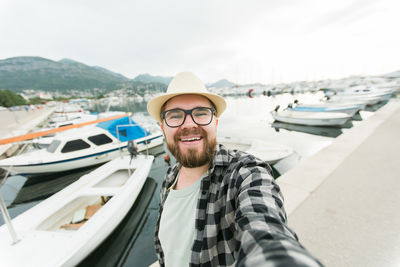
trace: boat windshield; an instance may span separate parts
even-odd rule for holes
[[[47,151],[51,153],[54,153],[58,146],[60,145],[61,141],[59,140],[53,140],[47,148]]]
[[[92,142],[93,143],[98,146],[110,143],[112,143],[113,140],[111,138],[104,134],[98,134],[100,135],[96,135],[88,137],[88,140]]]
[[[75,151],[85,149],[90,148],[90,145],[81,139],[75,139],[77,140],[72,140],[65,143],[65,144],[61,150],[61,153],[66,153]]]

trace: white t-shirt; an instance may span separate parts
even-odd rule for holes
[[[195,221],[196,209],[200,188],[201,180],[206,174],[206,173],[193,184],[186,188],[179,190],[174,190],[177,178],[172,186],[165,202],[160,221],[159,238],[164,255],[166,267],[178,267],[183,266],[187,267],[189,263],[191,255],[191,249],[193,244],[195,229]]]

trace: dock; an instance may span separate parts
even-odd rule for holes
[[[41,107],[43,108],[26,111],[27,110],[20,110],[12,111],[6,110],[0,111],[0,139],[26,134],[33,130],[37,126],[43,122],[52,114],[55,109],[54,107]],[[17,148],[11,144],[5,145],[0,145],[0,158],[11,155]]]
[[[276,180],[281,188],[284,196],[289,225],[298,235],[301,243],[317,258],[326,266],[400,266],[400,199],[397,194],[400,190],[400,133],[400,99],[391,99],[388,103],[361,124],[335,139],[332,144],[302,162]]]

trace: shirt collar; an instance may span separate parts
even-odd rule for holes
[[[229,165],[230,159],[229,161],[229,157],[230,157],[227,149],[222,144],[218,144],[217,147],[216,152],[214,157],[213,166],[225,166]]]

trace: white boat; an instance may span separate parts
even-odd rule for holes
[[[331,102],[337,102],[356,101],[362,101],[368,105],[374,105],[381,102],[386,101],[390,99],[392,95],[392,93],[385,93],[387,94],[383,94],[363,95],[336,95],[329,97],[328,101]]]
[[[356,86],[348,88],[343,88],[329,89],[327,88],[323,90],[325,95],[330,97],[331,96],[373,96],[384,95],[390,93],[394,93],[394,88],[379,88],[375,86],[373,87],[368,87],[364,85],[359,85],[361,86]]]
[[[75,113],[66,113],[58,114],[56,113],[49,119],[48,126],[52,128],[57,128],[86,122],[109,117],[125,114],[125,112],[119,111],[108,111],[110,112],[92,113],[77,112]]]
[[[74,117],[75,112],[71,118],[71,116],[65,116],[64,119],[60,119],[60,117],[55,117],[59,119],[54,121],[50,120],[48,124],[50,128],[44,128],[38,129],[38,131],[49,130],[53,128],[58,128],[67,126],[71,125],[75,125],[87,122],[119,115],[126,114],[125,112],[113,111],[111,112],[104,112],[96,114],[91,114],[77,113],[77,116]],[[40,148],[47,148],[51,143],[54,139],[55,134],[44,136],[30,141],[35,147]],[[70,115],[72,114],[66,113],[66,115]]]
[[[56,266],[75,266],[91,253],[101,242],[105,240],[126,215],[132,206],[141,190],[150,170],[154,156],[139,155],[131,161],[129,156],[119,157],[103,165],[47,199],[14,218],[11,222],[16,242],[9,233],[6,224],[0,227],[0,266],[14,267],[27,266],[35,267]]]
[[[289,109],[297,111],[319,112],[339,112],[349,114],[350,116],[354,116],[360,109],[361,111],[361,105],[335,105],[331,103],[329,104],[324,104],[320,103],[322,104],[296,104],[291,108]]]
[[[389,100],[394,92],[394,89],[387,89],[367,88],[363,86],[353,88],[340,92],[336,92],[333,94],[326,94],[328,98],[328,101],[334,101],[338,102],[349,101],[362,101],[369,105],[374,105],[380,102]]]
[[[68,130],[57,134],[51,144],[46,149],[35,150],[12,157],[0,160],[0,167],[7,170],[10,168],[12,174],[36,175],[40,174],[58,172],[101,164],[111,160],[119,156],[121,151],[127,155],[127,143],[131,140],[135,140],[138,152],[163,144],[163,134],[161,132],[150,133],[138,125],[133,124],[129,117],[124,117],[119,119],[107,121],[99,123],[94,127],[90,126]]]
[[[271,112],[272,117],[277,121],[296,124],[316,126],[339,126],[345,124],[352,116],[348,114],[339,112],[313,112],[289,110],[278,111],[276,109]]]
[[[257,139],[236,138],[228,137],[218,137],[217,140],[218,143],[223,145],[229,149],[236,149],[253,155],[263,160],[272,165],[285,158],[289,156],[294,152],[292,148],[288,146],[283,145],[274,143],[270,143]]]

